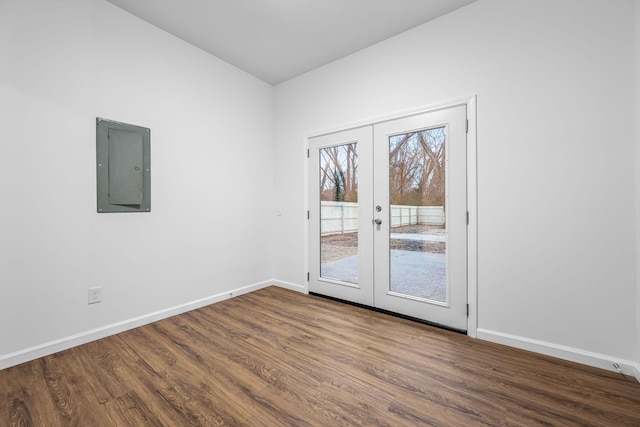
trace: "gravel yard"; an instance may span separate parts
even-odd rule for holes
[[[321,238],[321,258],[323,264],[345,258],[357,254],[357,246],[358,232],[326,236]],[[416,240],[398,239],[390,239],[390,249],[445,254],[446,243]],[[417,234],[443,236],[446,234],[445,230],[441,227],[425,225],[412,225],[408,226],[396,227],[391,230],[391,234]]]

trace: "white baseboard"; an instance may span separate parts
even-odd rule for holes
[[[0,370],[26,362],[119,333],[176,315],[196,309],[237,296],[264,288],[272,285],[307,294],[306,286],[284,281],[273,279],[222,292],[218,294],[134,318],[104,326],[0,356]],[[481,328],[477,328],[477,338],[555,357],[616,372],[614,365],[615,362],[625,375],[634,376],[640,383],[640,364],[634,362],[574,348],[503,333]]]
[[[274,279],[274,280],[269,281],[272,285],[299,292],[304,293],[308,293],[308,292],[305,286],[289,282]]]
[[[265,281],[226,291],[221,293],[138,317],[111,324],[45,343],[0,356],[0,370],[39,358],[80,345],[113,335],[141,326],[218,302],[266,287],[275,285],[289,288],[293,285],[294,290],[299,290],[295,285],[273,280]]]
[[[493,342],[566,360],[615,372],[619,372],[613,364],[617,364],[624,375],[633,376],[640,382],[640,370],[638,364],[631,361],[610,356],[537,340],[480,328],[477,328],[477,338]]]

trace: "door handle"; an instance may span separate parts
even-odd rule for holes
[[[373,222],[377,225],[381,225],[382,224],[382,220],[379,218],[375,218]]]

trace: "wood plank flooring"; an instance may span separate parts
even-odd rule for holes
[[[317,297],[271,287],[0,371],[0,426],[411,426],[422,425],[445,426],[503,425],[640,426],[640,385],[633,379],[606,371],[472,339],[466,336]]]

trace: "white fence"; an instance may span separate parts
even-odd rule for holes
[[[395,205],[390,205],[391,223],[391,227],[419,224],[424,224],[441,226],[445,224],[445,214],[442,206],[417,206]]]
[[[321,222],[321,236],[354,232],[358,231],[358,203],[348,202],[322,201],[320,214]],[[441,226],[445,224],[445,214],[442,206],[420,206],[390,205],[391,223],[391,227],[396,227],[408,225],[424,224]]]
[[[341,234],[358,231],[358,203],[346,202],[322,201],[320,214],[321,222],[321,236],[336,234]]]

